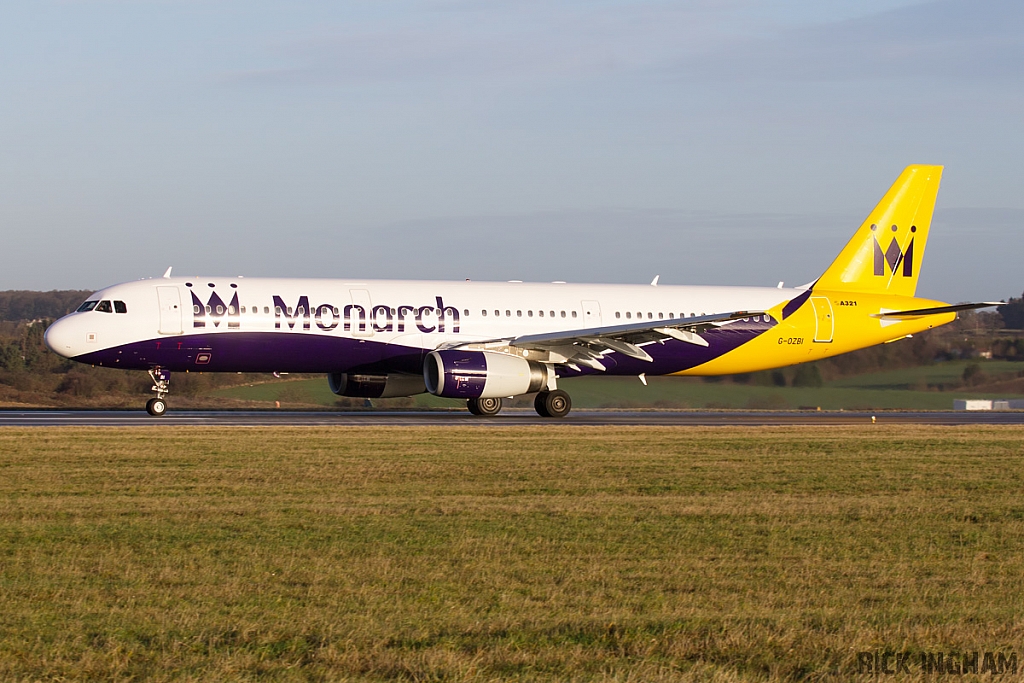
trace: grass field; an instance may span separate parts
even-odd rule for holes
[[[646,387],[635,377],[591,377],[562,380],[558,385],[569,392],[576,408],[686,408],[793,409],[803,407],[820,407],[824,410],[879,409],[952,410],[954,398],[1021,398],[1022,394],[998,389],[938,390],[955,386],[970,363],[978,363],[990,377],[1016,377],[1024,368],[1024,363],[1005,361],[951,361],[933,365],[866,374],[832,381],[819,388],[760,386],[729,383],[707,383],[698,378],[650,377]],[[284,408],[308,405],[334,406],[339,398],[331,393],[324,377],[286,382],[275,382],[217,390],[212,395],[251,401],[280,402]],[[418,407],[464,407],[464,402],[422,395],[413,398]],[[521,406],[532,406],[532,396],[517,400]]]
[[[413,428],[293,429],[137,428],[118,432],[77,428],[0,430],[0,680],[581,680],[651,681],[851,680],[858,650],[1019,651],[1024,633],[1024,430],[1016,428],[865,427],[861,428]]]

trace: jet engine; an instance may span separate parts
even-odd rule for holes
[[[331,391],[339,396],[369,398],[381,398],[404,397],[426,392],[423,377],[418,375],[399,373],[377,374],[347,373],[332,373],[327,376]]]
[[[499,398],[519,395],[541,391],[547,386],[549,369],[546,365],[516,356],[497,352],[450,349],[431,352],[425,359],[423,377],[427,390],[434,395],[450,398]]]

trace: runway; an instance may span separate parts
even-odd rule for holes
[[[142,411],[34,410],[0,410],[0,427],[47,427],[70,426],[123,427],[197,426],[225,427],[230,426],[476,426],[492,427],[539,426],[811,426],[870,424],[873,415],[877,424],[989,425],[1024,425],[1024,412],[942,412],[750,411],[677,411],[665,410],[645,411],[579,410],[560,420],[540,418],[534,411],[510,409],[495,417],[475,417],[464,411],[357,411],[335,412],[247,411],[171,411],[157,419]]]

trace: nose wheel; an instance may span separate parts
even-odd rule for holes
[[[150,415],[158,417],[164,415],[167,409],[167,406],[165,400],[160,398],[151,398],[146,405],[146,410]]]
[[[537,394],[534,404],[536,412],[542,417],[561,418],[566,416],[571,411],[571,400],[569,396],[565,391],[559,390],[553,390],[551,391],[543,391]]]
[[[162,416],[166,413],[167,407],[165,397],[169,390],[170,371],[158,367],[150,370],[149,374],[153,381],[152,391],[156,392],[156,397],[149,400],[146,405],[146,409],[149,414],[157,417]]]

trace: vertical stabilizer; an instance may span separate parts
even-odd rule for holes
[[[815,289],[880,293],[908,296],[914,296],[927,240],[943,166],[912,165],[906,168],[831,265],[814,285]]]

